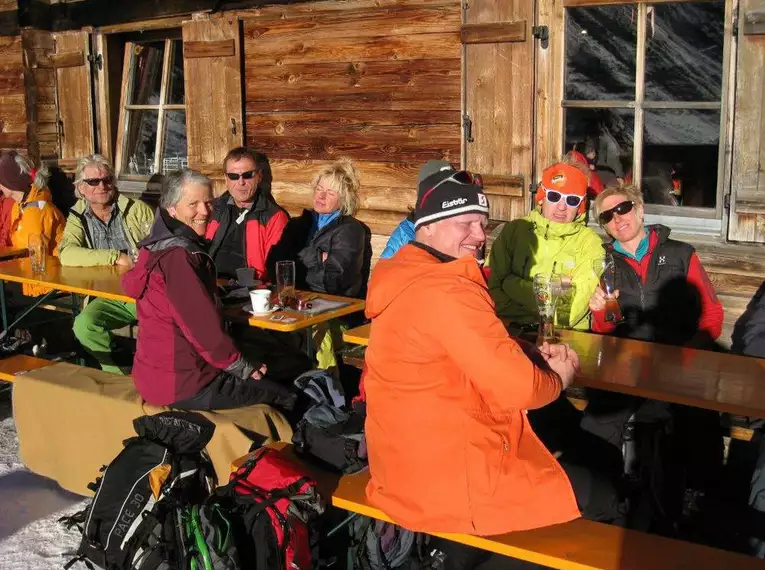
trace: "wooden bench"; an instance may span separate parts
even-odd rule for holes
[[[0,380],[7,382],[14,382],[17,376],[35,370],[55,364],[51,361],[27,355],[18,354],[0,359]]]
[[[15,377],[13,399],[14,417],[19,439],[20,457],[25,466],[35,473],[54,479],[65,489],[83,495],[91,494],[87,486],[99,473],[99,469],[110,462],[121,450],[123,440],[135,436],[132,420],[144,415],[158,413],[168,408],[146,404],[136,390],[131,378],[68,363],[48,363],[48,365]],[[220,480],[226,481],[232,460],[249,451],[253,441],[239,426],[263,437],[258,444],[279,439],[290,440],[292,431],[284,416],[265,405],[202,414],[216,424],[214,436],[207,449]]]
[[[739,570],[762,569],[765,563],[760,559],[709,547],[630,530],[582,519],[544,528],[490,537],[482,537],[473,535],[432,533],[436,536],[495,553],[561,570],[717,570],[728,568]],[[334,475],[302,461],[295,455],[291,444],[276,443],[269,446],[283,450],[314,476],[323,495],[331,498],[332,505],[350,512],[389,522],[394,522],[367,501],[365,490],[369,477],[368,473],[343,476]],[[244,456],[232,464],[232,470],[236,469],[248,456]]]

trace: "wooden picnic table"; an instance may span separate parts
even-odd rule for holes
[[[578,354],[581,362],[581,370],[573,385],[616,392],[739,415],[765,418],[765,360],[721,352],[709,351],[575,331],[561,331],[561,340],[569,344]],[[345,332],[343,336],[345,342],[368,345],[371,325],[365,325]]]
[[[4,281],[41,285],[53,290],[126,302],[135,303],[134,299],[123,292],[120,278],[128,269],[116,266],[76,267],[63,266],[57,258],[48,256],[46,263],[46,271],[41,274],[33,274],[29,258],[23,258],[0,261],[0,281]],[[311,293],[311,295],[330,300],[348,302],[346,306],[314,315],[289,310],[276,312],[263,316],[250,316],[248,321],[251,326],[283,332],[294,332],[356,312],[364,310],[365,300],[324,294]],[[285,317],[295,318],[294,322],[284,322],[279,319]],[[298,294],[307,294],[299,290]],[[244,315],[240,308],[237,311]]]

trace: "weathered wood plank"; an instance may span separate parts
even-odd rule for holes
[[[718,294],[742,296],[750,300],[765,280],[765,276],[741,275],[737,275],[707,271],[715,290]]]
[[[524,194],[524,180],[523,176],[507,175],[481,174],[484,186],[485,193],[493,197],[497,196],[521,198]]]
[[[459,133],[453,133],[454,126],[459,124],[459,116],[453,112],[420,110],[422,111],[400,111],[390,112],[368,111],[350,111],[346,112],[330,111],[318,111],[266,113],[247,113],[248,133],[269,134],[279,134],[288,135],[298,133],[319,134],[329,128],[340,134],[363,132],[373,127],[420,128],[436,128],[434,135],[459,138]],[[417,133],[410,133],[409,137],[414,137]]]
[[[498,22],[482,24],[464,24],[460,30],[460,36],[462,44],[502,43],[509,42],[524,42],[527,38],[527,23],[524,21],[516,21],[514,22]]]
[[[71,51],[63,52],[59,51],[56,53],[52,53],[46,57],[37,57],[37,65],[42,68],[56,69],[85,66],[86,62],[84,51]]]
[[[191,41],[183,43],[183,52],[184,58],[200,58],[223,57],[230,57],[235,55],[236,48],[234,39],[210,41]]]
[[[271,136],[263,135],[251,136],[248,129],[248,145],[255,146],[271,158],[330,159],[347,156],[357,160],[385,160],[411,162],[421,162],[436,157],[449,161],[457,161],[459,154],[459,140],[455,141],[450,137],[443,140],[441,145],[423,138],[422,131],[413,130],[411,139],[407,140],[390,132],[386,133],[389,143],[380,140],[384,130],[373,133],[357,133],[352,140],[335,139],[331,134],[314,136],[309,138],[301,135],[291,136]]]
[[[349,38],[356,42],[360,38],[378,36],[407,36],[416,34],[458,32],[460,28],[460,13],[458,5],[425,8],[416,6],[399,6],[364,10],[362,14],[359,10],[340,11],[328,14],[310,15],[282,20],[259,21],[255,20],[245,21],[244,29],[245,41],[260,41],[273,38],[287,42],[303,41],[307,37],[314,39]]]
[[[246,75],[246,100],[248,111],[266,111],[328,109],[378,109],[381,104],[387,109],[460,109],[461,81],[459,59],[424,59],[419,60],[380,62],[344,62],[309,64],[298,64],[248,68]]]
[[[94,122],[92,110],[92,90],[89,64],[83,56],[82,65],[56,68],[57,101],[59,116],[62,122],[62,131],[60,145],[60,158],[65,159],[75,159],[94,152]],[[89,37],[86,31],[58,32],[54,36],[57,55],[77,52],[89,54]]]
[[[190,166],[197,168],[207,164],[218,165],[229,150],[243,143],[243,111],[240,54],[240,21],[228,15],[221,17],[186,22],[183,26],[183,42],[234,41],[234,56],[184,59],[186,108],[187,116],[194,119],[187,122],[187,142]]]
[[[245,64],[247,68],[258,66],[345,61],[350,62],[370,61],[419,60],[436,54],[441,58],[460,58],[461,48],[458,32],[452,33],[426,34],[407,36],[379,37],[362,38],[358,41],[349,42],[347,38],[339,38],[313,39],[309,37],[302,41],[286,42],[276,39],[264,40],[257,43],[257,48],[253,49],[251,41],[245,53]]]
[[[17,10],[18,6],[17,0],[0,0],[0,11],[13,11]]]
[[[459,6],[459,0],[355,0],[349,1],[327,0],[316,1],[316,2],[281,4],[273,4],[234,11],[233,14],[246,22],[251,19],[255,19],[259,21],[280,20],[303,17],[309,15],[332,15],[339,12],[354,11],[362,14],[370,10],[381,8],[406,6],[411,7],[426,7]]]

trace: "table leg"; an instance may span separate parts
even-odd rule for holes
[[[315,349],[313,339],[314,326],[311,326],[304,329],[306,334],[305,341],[305,352],[312,361],[315,360]]]
[[[0,310],[2,317],[2,325],[4,331],[8,329],[7,310],[6,300],[5,293],[5,281],[0,281]]]

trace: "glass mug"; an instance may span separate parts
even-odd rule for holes
[[[47,249],[47,240],[45,236],[41,234],[31,234],[28,238],[28,249],[31,269],[34,274],[40,274],[45,273],[46,269]]]
[[[537,304],[540,319],[536,344],[540,347],[544,342],[553,343],[557,342],[554,325],[556,308],[562,290],[560,277],[556,275],[549,275],[540,273],[533,276],[533,288]]]
[[[296,308],[297,302],[297,298],[295,282],[295,261],[278,261],[276,264],[276,291],[279,302],[282,307]]]

